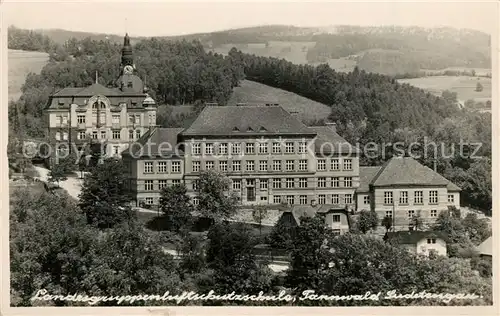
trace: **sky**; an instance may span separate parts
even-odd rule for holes
[[[261,25],[278,24],[301,26],[323,26],[344,24],[351,25],[375,26],[382,25],[421,26],[425,27],[448,26],[459,28],[470,28],[493,34],[498,26],[498,2],[461,2],[457,1],[449,2],[331,2],[323,1],[313,2],[303,1],[299,2],[283,1],[271,2],[258,0],[242,2],[238,1],[226,2],[208,1],[190,2],[145,0],[147,1],[88,1],[28,2],[20,0],[4,0],[3,7],[6,24],[29,29],[48,29],[53,28],[100,33],[121,34],[127,32],[133,36],[179,35]]]

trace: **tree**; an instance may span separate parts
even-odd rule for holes
[[[181,240],[178,251],[182,258],[179,267],[182,273],[188,274],[193,273],[198,273],[206,268],[206,261],[205,256],[204,241],[201,237],[192,235],[188,232],[181,235]]]
[[[477,82],[475,90],[477,92],[481,92],[483,89],[483,87],[481,83],[479,82]]]
[[[462,219],[462,223],[468,237],[473,244],[478,245],[484,241],[491,236],[491,229],[486,218],[479,219],[476,213],[469,213]]]
[[[282,249],[291,250],[293,247],[293,242],[294,236],[296,232],[296,227],[290,227],[281,221],[278,221],[273,228],[269,236],[268,237],[268,241],[272,248],[278,249]]]
[[[436,257],[429,260],[409,252],[403,247],[394,246],[379,239],[364,235],[346,234],[333,238],[329,237],[326,245],[328,258],[326,267],[320,271],[321,282],[316,291],[322,293],[341,293],[345,295],[370,292],[379,292],[386,293],[393,290],[399,293],[417,292],[424,291],[434,293],[475,293],[484,297],[477,300],[460,300],[454,301],[450,304],[459,305],[484,304],[491,300],[491,281],[483,279],[472,270],[467,260],[456,258]],[[336,305],[368,305],[372,304],[381,305],[446,305],[441,300],[421,299],[411,302],[404,300],[384,300],[372,302],[340,301]]]
[[[412,217],[410,220],[409,226],[411,227],[415,230],[421,230],[423,227],[423,220],[421,216],[421,211],[419,210],[416,215],[412,216]]]
[[[317,215],[313,218],[305,217],[300,218],[300,224],[293,239],[293,246],[291,252],[291,261],[290,268],[287,272],[286,284],[290,287],[296,289],[299,293],[306,289],[317,289],[321,282],[321,278],[320,271],[328,264],[326,250],[324,247],[324,243],[330,232],[325,224],[324,219],[321,215]]]
[[[234,291],[237,293],[257,293],[261,291],[267,292],[270,287],[270,280],[266,268],[259,266],[256,261],[253,249],[255,243],[247,226],[240,223],[236,224],[225,222],[221,223],[217,223],[210,228],[208,235],[208,241],[206,258],[209,267],[214,270],[214,277],[213,281],[217,292],[226,293],[230,293]]]
[[[467,235],[466,230],[458,213],[451,211],[446,212],[441,212],[438,217],[433,227],[433,230],[440,231],[446,234],[450,240],[447,244],[447,248],[448,256],[453,257],[469,257],[474,254],[475,250],[474,244],[470,240]]]
[[[370,230],[375,230],[378,226],[379,221],[377,213],[373,210],[370,211],[362,210],[359,215],[356,223],[358,230],[365,234]]]
[[[134,214],[130,207],[131,198],[128,190],[126,186],[128,182],[126,176],[127,172],[122,161],[111,159],[107,159],[101,164],[91,167],[89,174],[85,177],[79,199],[80,199],[79,206],[86,215],[88,222],[101,228],[109,228],[121,222],[130,220],[134,218]]]
[[[386,228],[386,232],[388,232],[392,227],[393,220],[392,217],[388,216],[385,216],[382,220],[381,224]]]
[[[163,188],[160,194],[159,209],[168,219],[171,226],[174,231],[178,231],[183,228],[188,229],[192,219],[191,210],[192,212],[192,206],[190,198],[187,194],[187,188],[183,185],[175,185]]]
[[[207,171],[203,171],[200,173],[199,184],[199,192],[198,196],[199,200],[198,210],[203,216],[212,220],[212,222],[217,221],[221,221],[229,218],[235,214],[237,210],[237,198],[234,193],[230,191],[230,181],[224,174],[211,170]]]
[[[258,223],[259,227],[259,235],[261,238],[262,234],[262,221],[268,216],[267,212],[268,210],[265,206],[261,205],[257,205],[259,206],[255,206],[252,211],[252,216],[254,220]]]
[[[35,303],[30,300],[36,291],[43,289],[53,293],[67,293],[82,291],[83,285],[82,281],[89,271],[95,271],[90,267],[91,251],[97,235],[91,227],[87,226],[85,216],[78,208],[73,199],[66,195],[55,195],[44,192],[40,193],[23,188],[15,190],[11,198],[10,235],[11,300],[13,306],[30,306]]]
[[[59,187],[59,181],[63,181],[67,180],[66,173],[67,175],[67,170],[65,165],[63,164],[55,163],[52,167],[48,175],[49,176],[48,181],[51,182],[56,182]]]
[[[88,273],[84,281],[87,286],[79,290],[86,290],[94,295],[134,295],[134,293],[162,293],[167,289],[182,289],[182,283],[176,270],[176,266],[171,255],[165,253],[158,235],[147,230],[138,223],[133,221],[120,223],[113,228],[99,233],[100,235],[93,249],[92,273]],[[166,303],[159,301],[138,301],[130,305],[160,305]],[[100,305],[116,305],[115,301],[101,303]]]

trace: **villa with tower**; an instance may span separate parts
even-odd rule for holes
[[[80,149],[84,143],[93,142],[101,145],[107,156],[119,156],[121,152],[127,148],[131,142],[138,140],[149,128],[156,125],[157,104],[148,94],[142,79],[137,75],[129,36],[126,33],[123,44],[119,76],[112,87],[103,85],[98,82],[97,73],[95,83],[86,87],[67,87],[50,96],[45,111],[48,130],[48,139],[50,144],[67,143],[72,148]]]

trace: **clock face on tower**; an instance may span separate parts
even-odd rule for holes
[[[133,67],[130,65],[128,65],[124,67],[124,74],[132,74],[133,72]]]

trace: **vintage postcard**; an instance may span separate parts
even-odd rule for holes
[[[499,177],[494,161],[498,140],[498,3],[494,2],[173,2],[7,2],[1,3],[3,129],[2,242],[2,315],[79,314],[206,315],[207,309],[216,314],[435,314],[498,315],[497,219],[492,190]]]

